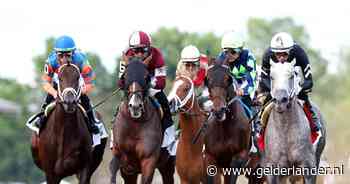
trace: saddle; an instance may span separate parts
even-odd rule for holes
[[[274,106],[274,102],[273,104],[272,101],[270,101],[263,106],[259,114],[261,121],[262,130],[261,135],[258,139],[257,142],[259,148],[262,152],[264,150],[265,146],[264,140],[265,128],[267,125],[270,113]],[[298,104],[302,107],[308,120],[309,124],[310,127],[314,126],[313,124],[312,115],[305,103],[304,103],[300,100],[298,100]],[[310,139],[312,144],[313,144],[317,141],[318,135],[319,137],[318,133],[311,130]]]

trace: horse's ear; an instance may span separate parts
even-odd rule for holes
[[[225,57],[224,61],[221,63],[224,65],[229,66],[228,57]]]
[[[210,66],[214,64],[215,64],[215,58],[209,57],[208,58],[208,66]]]

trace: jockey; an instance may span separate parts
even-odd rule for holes
[[[200,52],[196,46],[192,45],[187,45],[189,46],[184,47],[182,51],[181,52],[181,57],[177,67],[177,74],[180,73],[186,73],[185,75],[189,77],[192,81],[196,90],[200,93],[200,95],[198,99],[200,106],[201,104],[204,108],[204,109],[209,111],[211,105],[209,101],[209,94],[208,89],[204,84],[205,79],[208,66],[208,57],[205,55],[200,53]]]
[[[231,31],[224,34],[221,42],[221,46],[222,52],[218,55],[217,60],[220,61],[227,59],[230,70],[232,75],[238,83],[237,87],[232,86],[237,96],[240,96],[243,103],[249,110],[250,117],[253,111],[252,104],[255,95],[256,85],[256,60],[252,52],[244,47],[245,43],[242,36],[237,32]],[[256,128],[253,126],[251,131],[252,141],[250,151],[251,155],[257,153],[257,142],[253,138],[254,134]]]
[[[259,88],[261,92],[265,92],[269,93],[271,89],[270,82],[270,59],[273,62],[291,62],[295,60],[295,67],[301,67],[302,72],[304,81],[301,85],[301,90],[298,95],[298,98],[304,100],[305,104],[312,114],[313,124],[311,127],[311,131],[318,133],[319,137],[321,136],[320,131],[320,121],[317,116],[316,111],[312,106],[308,97],[308,93],[311,92],[313,85],[312,75],[311,68],[308,57],[303,48],[302,48],[297,44],[294,41],[291,35],[285,32],[279,32],[273,36],[271,41],[270,46],[265,52],[263,56],[262,66],[261,79],[259,82]],[[271,97],[269,94],[267,98],[263,103],[267,103]]]
[[[71,37],[67,36],[60,36],[55,42],[54,47],[54,51],[50,53],[46,61],[44,69],[44,73],[42,77],[43,83],[43,89],[48,93],[46,97],[45,101],[41,108],[41,113],[40,120],[36,122],[36,126],[42,127],[45,122],[47,118],[44,114],[45,109],[47,105],[54,101],[58,97],[58,93],[57,89],[58,87],[57,76],[58,70],[61,65],[65,64],[69,61],[74,64],[79,68],[81,72],[81,76],[84,81],[85,85],[83,86],[80,98],[82,106],[87,110],[92,108],[89,97],[86,95],[91,92],[94,86],[93,83],[94,83],[95,75],[87,59],[85,54],[76,49],[76,46],[74,41]],[[90,132],[95,134],[99,133],[99,128],[94,124],[97,123],[93,110],[87,113],[89,121],[87,123],[88,128]]]
[[[149,94],[157,99],[161,106],[164,112],[164,116],[162,120],[162,130],[165,131],[165,136],[169,137],[165,139],[170,139],[170,142],[175,141],[175,128],[174,128],[169,106],[169,103],[165,94],[163,91],[166,85],[166,68],[164,59],[160,49],[151,46],[151,37],[146,33],[142,31],[137,31],[132,33],[129,39],[129,47],[124,51],[123,55],[123,59],[120,63],[119,72],[119,76],[118,87],[125,88],[124,72],[129,58],[132,57],[140,57],[143,61],[147,68],[151,76],[150,87]],[[164,140],[162,147],[166,147],[164,145]]]
[[[222,52],[218,56],[217,60],[222,61],[227,59],[230,69],[232,75],[238,83],[238,87],[239,88],[235,89],[236,95],[241,96],[244,104],[251,110],[252,102],[254,96],[256,85],[256,60],[252,52],[244,47],[245,43],[242,37],[239,33],[234,31],[230,31],[225,34],[224,35],[221,42],[221,46]]]

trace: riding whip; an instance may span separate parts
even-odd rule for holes
[[[119,88],[117,89],[110,95],[106,97],[98,103],[88,110],[86,111],[87,113],[91,111],[99,106],[104,103],[106,102],[104,101],[106,101],[111,97],[117,94],[121,89],[122,88]]]

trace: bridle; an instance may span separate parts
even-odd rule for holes
[[[175,99],[175,103],[176,107],[175,108],[180,110],[180,112],[185,113],[187,113],[193,108],[194,104],[195,96],[194,89],[194,85],[192,81],[189,77],[185,76],[181,75],[183,76],[179,76],[174,80],[177,80],[181,78],[183,78],[190,82],[191,86],[190,90],[189,91],[186,96],[185,96],[183,100],[176,94],[176,90],[171,92],[169,95],[170,100],[171,99]],[[189,102],[190,99],[191,101],[191,105],[187,109],[185,108],[187,103]]]
[[[62,90],[59,83],[59,80],[57,81],[58,91],[59,100],[64,102],[64,97],[67,93],[72,92],[75,98],[75,102],[79,102],[78,101],[80,98],[81,94],[81,90],[84,83],[84,81],[80,80],[79,81],[79,85],[77,90],[71,87],[68,87]],[[72,66],[76,69],[80,76],[80,71],[78,67],[76,65],[68,63],[69,64],[64,64],[59,67],[58,72],[58,73],[62,73],[65,68],[65,66]]]

